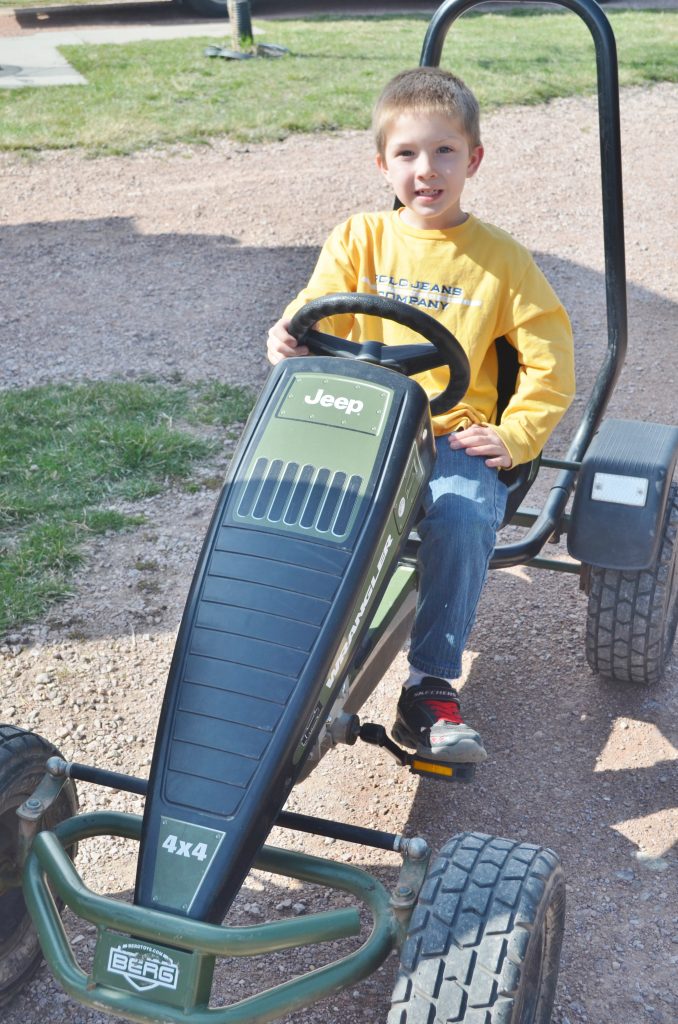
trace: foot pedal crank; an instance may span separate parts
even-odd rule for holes
[[[448,782],[471,782],[475,775],[476,765],[467,763],[454,763],[440,760],[438,761],[421,757],[420,755],[411,753],[402,748],[391,739],[382,725],[371,723],[362,723],[357,736],[366,743],[384,748],[402,767],[408,767],[411,773],[437,779]]]

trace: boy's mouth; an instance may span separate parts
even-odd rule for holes
[[[442,189],[435,189],[431,188],[429,189],[417,189],[415,194],[420,197],[425,198],[435,198],[442,194]]]

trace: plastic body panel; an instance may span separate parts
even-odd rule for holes
[[[405,542],[433,462],[434,451],[427,398],[417,383],[390,371],[350,360],[311,357],[287,360],[273,371],[240,443],[207,536],[192,585],[172,661],[151,770],[135,896],[137,903],[204,920],[221,920],[291,788],[349,666]]]
[[[586,564],[618,570],[642,570],[650,568],[656,560],[661,539],[661,529],[668,492],[678,456],[678,427],[635,421],[608,419],[602,425],[584,457],[579,474],[568,534],[568,549],[571,555]]]

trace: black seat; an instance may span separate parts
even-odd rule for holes
[[[508,526],[538,474],[540,455],[531,461],[499,472],[499,476],[507,486],[508,492],[505,513],[499,529]],[[501,422],[501,418],[515,390],[519,366],[517,352],[504,336],[495,340],[498,362],[498,382],[497,423]],[[411,557],[415,557],[420,540],[415,526],[410,535],[410,541],[405,552]],[[418,522],[423,516],[423,508],[419,515]]]
[[[501,423],[501,418],[515,390],[519,367],[518,357],[515,349],[503,335],[495,341],[498,363],[498,385],[497,423]],[[499,476],[508,487],[508,494],[505,514],[500,528],[509,524],[536,477],[539,467],[539,456],[529,462],[499,472]]]

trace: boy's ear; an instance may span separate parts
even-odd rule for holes
[[[484,149],[482,145],[480,145],[472,148],[467,169],[467,178],[472,177],[477,171],[481,163],[484,156]]]
[[[375,157],[375,161],[378,169],[389,184],[391,184],[390,174],[387,166],[386,162],[381,153],[377,152]]]

